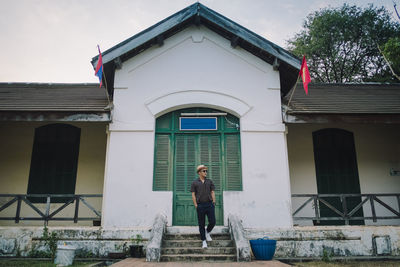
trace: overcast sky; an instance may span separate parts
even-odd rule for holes
[[[97,55],[97,43],[103,51],[111,47],[195,2],[190,0],[50,0],[0,0],[0,82],[98,82],[90,62],[92,57]],[[344,2],[364,6],[372,2],[377,6],[385,6],[390,12],[394,13],[392,0],[258,0],[200,0],[201,3],[282,47],[286,47],[286,41],[300,31],[304,20],[309,13],[324,7],[334,7],[341,6]],[[400,5],[400,0],[395,1]]]

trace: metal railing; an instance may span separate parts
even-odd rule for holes
[[[307,198],[292,214],[293,220],[298,221],[312,220],[318,223],[321,221],[338,220],[344,221],[346,225],[349,225],[350,221],[355,220],[372,220],[373,222],[377,222],[377,220],[400,219],[400,194],[390,194],[383,193],[379,194],[292,194],[292,198]],[[299,212],[305,209],[308,204],[311,204],[314,211],[314,216],[298,216]],[[363,205],[368,205],[369,202],[371,216],[359,216],[363,209]],[[389,215],[378,215],[376,209],[377,202],[381,206],[380,210],[389,211]],[[326,210],[335,215],[336,216],[321,216],[321,207]],[[391,198],[391,203],[386,203],[388,202],[381,199],[383,198]],[[340,200],[341,207],[335,206],[331,203],[335,202],[339,203]],[[352,200],[352,207],[347,207],[350,199]]]
[[[102,198],[102,194],[82,194],[78,195],[72,194],[0,194],[0,200],[6,199],[4,204],[0,205],[0,220],[14,220],[16,224],[22,221],[43,221],[47,224],[50,221],[72,221],[76,223],[79,221],[101,220],[101,211],[94,208],[88,201],[89,198]],[[87,207],[94,215],[94,217],[79,217],[79,211],[80,203]],[[64,210],[70,205],[74,205],[74,213],[73,217],[64,216],[60,216],[60,212]],[[15,216],[11,217],[2,217],[2,213],[4,214],[7,209],[9,212],[9,208],[15,203]],[[22,203],[25,203],[29,210],[23,213],[32,213],[32,209],[35,213],[36,217],[30,215],[24,216],[21,212]],[[58,204],[56,209],[52,211],[50,205]],[[46,200],[43,203],[42,200]]]

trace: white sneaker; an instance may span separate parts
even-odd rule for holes
[[[206,231],[205,234],[207,242],[208,241],[212,241],[212,239],[209,233]]]
[[[207,248],[207,243],[204,239],[204,241],[202,241],[202,248]]]

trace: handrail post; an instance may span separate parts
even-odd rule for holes
[[[319,209],[318,202],[317,200],[318,196],[313,196],[314,202],[315,217],[317,218],[317,223],[320,223],[319,216]]]
[[[17,198],[18,198],[17,207],[15,221],[15,223],[19,223],[20,217],[21,206],[21,202],[22,198],[21,195],[18,195]]]
[[[46,206],[45,219],[44,217],[45,221],[45,224],[48,225],[49,214],[50,208],[51,198],[49,194],[47,197]]]
[[[345,221],[345,225],[349,225],[348,211],[347,210],[346,195],[345,197],[342,193],[340,196],[340,198],[342,202],[343,213]]]
[[[397,200],[399,211],[400,214],[400,195],[397,195]]]
[[[78,221],[79,204],[79,202],[80,197],[79,196],[75,196],[75,202],[76,200],[75,207],[74,222],[75,223],[79,222]]]
[[[373,218],[373,222],[377,222],[375,209],[374,202],[374,197],[372,194],[369,196],[371,208]]]

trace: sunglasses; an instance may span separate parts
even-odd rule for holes
[[[201,171],[207,173],[209,171],[205,170],[203,170]]]

